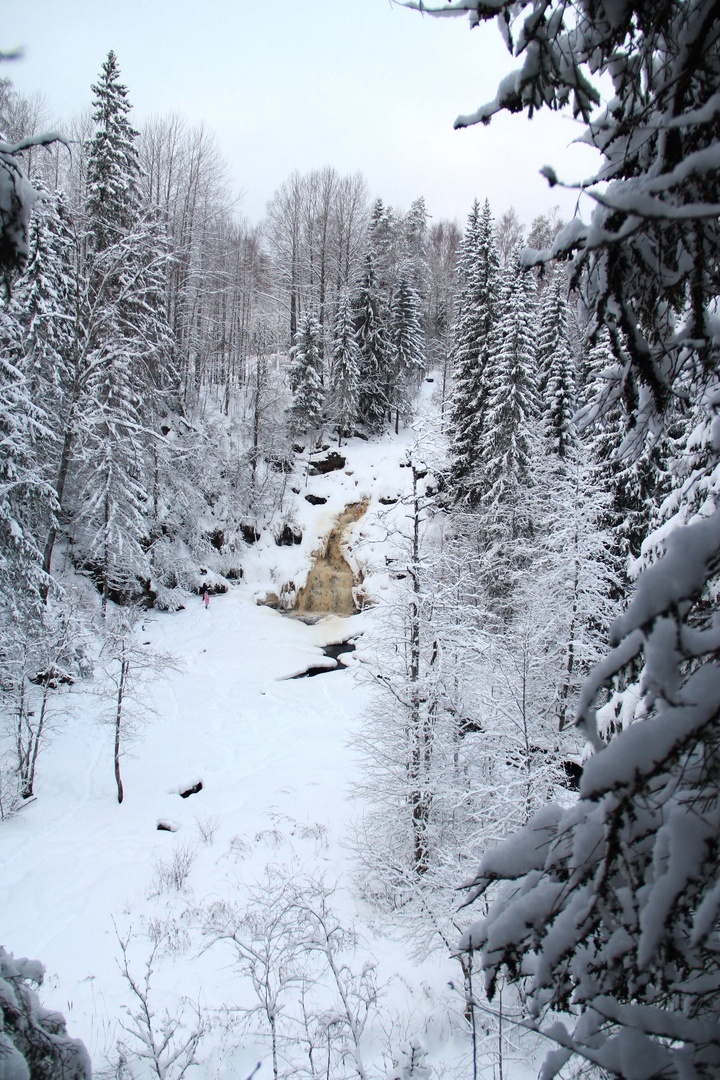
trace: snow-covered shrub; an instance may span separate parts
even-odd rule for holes
[[[381,990],[377,982],[376,961],[362,949],[362,942],[354,927],[343,924],[333,906],[336,889],[319,873],[304,873],[295,862],[288,866],[266,866],[264,880],[248,889],[244,904],[218,901],[203,910],[203,933],[209,945],[223,945],[233,954],[235,967],[254,994],[244,1004],[234,1006],[234,1013],[243,1015],[249,1029],[267,1039],[271,1050],[273,1076],[317,1076],[317,1061],[326,1063],[327,1075],[342,1076],[352,1073],[363,1080],[370,1075],[365,1063]]]
[[[429,1080],[430,1070],[427,1064],[427,1054],[418,1041],[411,1041],[399,1049],[394,1069],[389,1073],[386,1080]]]
[[[25,267],[29,254],[29,233],[31,214],[41,194],[28,180],[20,163],[19,154],[34,146],[47,146],[61,138],[56,134],[51,133],[24,139],[14,145],[0,140],[0,275],[9,294],[12,278]]]
[[[177,847],[169,857],[158,859],[155,864],[155,880],[154,891],[157,895],[167,892],[181,892],[185,888],[193,865],[197,857],[196,849],[187,844],[182,844]]]
[[[44,968],[39,962],[15,957],[0,946],[0,1076],[5,1080],[90,1080],[92,1073],[91,1064],[84,1043],[67,1035],[65,1020],[61,1014],[43,1007],[35,988],[41,986],[44,978]]]
[[[130,1005],[126,1007],[127,1020],[119,1024],[126,1037],[117,1041],[118,1076],[127,1075],[124,1068],[128,1064],[141,1063],[142,1075],[146,1075],[146,1070],[158,1080],[180,1080],[198,1063],[196,1053],[207,1029],[206,1020],[199,1007],[182,1000],[171,1012],[166,1008],[161,1009],[155,999],[152,986],[155,960],[161,950],[162,938],[154,940],[150,951],[145,960],[143,976],[137,975],[131,962],[130,951],[135,938],[131,932],[124,937],[118,936],[121,951],[120,970],[131,995]]]
[[[217,815],[209,815],[202,818],[196,818],[196,825],[198,833],[203,844],[210,846],[213,844],[215,836],[219,827],[219,819]]]
[[[17,770],[12,763],[3,756],[0,760],[0,821],[7,819],[15,813],[22,804],[22,798],[20,790],[20,780]]]

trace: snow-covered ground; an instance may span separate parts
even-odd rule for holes
[[[209,1029],[198,1050],[199,1076],[244,1077],[261,1058],[260,1077],[273,1075],[268,1041],[247,1030],[232,1007],[253,1005],[249,984],[233,965],[233,950],[226,944],[208,945],[200,929],[211,911],[257,907],[270,866],[275,883],[324,879],[337,920],[359,936],[343,955],[356,974],[374,958],[381,995],[363,1037],[373,1076],[387,1076],[394,1048],[410,1038],[426,1043],[440,1075],[459,1065],[467,1049],[451,1019],[459,1003],[446,984],[457,975],[455,962],[439,953],[421,962],[411,958],[398,934],[357,898],[348,826],[363,810],[350,798],[355,762],[352,740],[367,710],[369,685],[357,676],[361,653],[345,655],[343,668],[312,678],[291,678],[323,660],[323,645],[361,636],[370,612],[308,624],[256,602],[291,580],[300,588],[320,542],[346,504],[369,500],[368,511],[349,531],[350,558],[367,573],[367,591],[377,599],[388,587],[383,504],[408,488],[410,470],[401,466],[416,435],[410,431],[369,442],[351,440],[345,470],[303,480],[289,515],[303,530],[302,544],[278,548],[269,532],[247,553],[244,580],[205,607],[195,598],[180,613],[148,613],[139,640],[176,656],[179,666],[145,687],[149,713],[121,764],[126,798],[117,804],[112,763],[112,729],[97,722],[102,706],[88,685],[78,684],[63,700],[70,708],[39,764],[35,798],[0,828],[0,905],[4,946],[14,953],[40,959],[48,969],[42,1001],[66,1015],[69,1032],[85,1041],[98,1073],[123,1074],[121,1046],[138,1046],[125,1028],[138,1004],[120,970],[120,939],[127,941],[130,974],[142,981],[154,940],[157,944],[149,997],[160,1024],[165,1009],[191,1030],[197,1008]],[[324,505],[312,506],[303,497],[310,492],[328,498]],[[434,386],[425,385],[426,414]],[[180,793],[201,784],[201,789],[184,799]]]

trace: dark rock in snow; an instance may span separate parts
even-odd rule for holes
[[[458,736],[463,737],[469,734],[478,733],[482,733],[484,730],[479,720],[475,718],[463,717],[458,721]]]
[[[316,460],[310,462],[309,470],[311,475],[325,474],[337,470],[344,469],[346,462],[345,457],[336,451],[332,451],[323,458]]]
[[[327,497],[318,496],[313,494],[309,494],[304,497],[311,505],[324,505],[327,501]]]
[[[286,523],[280,531],[275,533],[275,542],[277,546],[291,546],[300,544],[302,540],[302,531],[296,526],[292,526]]]
[[[28,676],[29,681],[36,685],[47,686],[52,689],[56,689],[62,685],[73,685],[75,681],[74,677],[67,672],[51,664],[50,667],[38,672],[33,676]]]
[[[292,450],[297,454],[302,454],[306,448],[304,446],[297,443],[293,443],[292,446]]]
[[[202,597],[206,589],[210,596],[222,595],[228,592],[228,585],[221,581],[215,581],[213,583],[203,582],[198,588],[196,593]],[[201,570],[199,574],[203,575],[207,574],[207,570]]]
[[[241,524],[240,531],[244,540],[248,544],[253,544],[259,540],[261,534],[253,524]]]
[[[225,537],[224,533],[220,528],[216,528],[212,533],[207,534],[208,539],[213,547],[218,551],[221,551],[225,541]]]
[[[580,780],[583,773],[583,766],[577,762],[572,760],[566,760],[562,762],[562,768],[565,775],[566,784],[569,789],[575,791],[579,791]]]
[[[176,824],[161,820],[159,820],[157,824],[157,831],[163,831],[174,832],[178,831],[178,827]]]
[[[398,497],[383,496],[379,498],[380,504],[385,505],[395,505],[398,501]]]
[[[272,592],[267,592],[262,594],[256,598],[256,605],[261,606],[265,606],[274,609],[278,609],[280,606],[280,600],[276,593]]]
[[[290,473],[293,469],[293,463],[288,459],[280,455],[266,455],[265,460],[271,470],[281,473]]]
[[[234,567],[227,570],[224,575],[227,580],[233,581],[240,580],[244,577],[244,572],[242,567]]]
[[[203,783],[200,779],[194,785],[179,791],[180,797],[185,799],[192,795],[200,792],[203,788]]]

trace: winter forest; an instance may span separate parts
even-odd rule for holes
[[[0,763],[0,1080],[293,1077],[374,1080],[718,1077],[720,1073],[720,648],[719,585],[720,15],[711,0],[661,0],[648,4],[437,0],[435,14],[497,23],[510,55],[496,98],[455,125],[489,124],[498,112],[567,111],[599,154],[597,174],[581,183],[586,217],[496,211],[481,190],[461,222],[432,218],[421,189],[408,207],[390,205],[360,174],[342,175],[332,166],[292,174],[269,196],[263,221],[242,218],[217,140],[176,113],[135,126],[120,55],[101,57],[84,114],[56,119],[49,104],[14,89],[11,64],[0,81]],[[547,167],[549,186],[573,186]]]

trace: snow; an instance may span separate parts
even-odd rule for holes
[[[110,730],[97,722],[102,707],[86,681],[65,692],[68,715],[39,764],[36,797],[0,827],[0,898],[5,946],[16,954],[39,958],[47,972],[41,995],[44,1006],[64,1013],[70,1035],[84,1040],[97,1070],[118,1059],[118,1041],[127,1041],[128,1011],[138,1006],[120,969],[120,938],[127,940],[131,969],[141,981],[151,947],[150,930],[163,941],[153,961],[152,984],[158,1007],[184,1018],[188,1000],[200,1003],[215,1025],[199,1050],[203,1076],[246,1076],[261,1058],[259,1077],[272,1075],[267,1043],[237,1032],[230,1045],[220,1029],[225,1007],[240,997],[240,979],[224,946],[204,947],[194,924],[213,903],[243,904],[271,865],[294,877],[325,875],[339,920],[359,934],[358,968],[377,959],[383,997],[382,1025],[398,1045],[419,1039],[430,1048],[433,1065],[468,1048],[453,1043],[449,1018],[457,1004],[446,987],[457,965],[442,953],[414,963],[405,945],[354,896],[349,828],[361,810],[347,795],[356,770],[352,741],[367,708],[369,687],[353,676],[363,654],[346,655],[337,671],[308,680],[291,677],[323,663],[323,646],[361,637],[370,611],[346,619],[330,616],[309,624],[256,603],[262,592],[277,592],[289,579],[301,586],[315,549],[347,503],[367,498],[370,507],[351,532],[352,556],[368,575],[367,594],[381,594],[388,584],[386,561],[393,556],[383,521],[405,509],[379,505],[381,495],[408,490],[412,470],[402,467],[414,435],[409,431],[367,443],[355,440],[340,451],[348,458],[345,470],[308,479],[292,505],[293,518],[303,531],[302,544],[279,548],[268,530],[247,553],[244,579],[224,595],[213,596],[208,611],[197,596],[176,613],[150,612],[143,621],[139,640],[178,659],[178,667],[146,687],[153,711],[122,761],[125,802],[116,802]],[[376,1020],[368,1040],[385,1076],[392,1066]],[[327,496],[327,504],[314,508],[302,497],[310,490]],[[201,789],[183,799],[179,794],[202,783]]]

